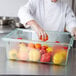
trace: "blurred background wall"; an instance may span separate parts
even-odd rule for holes
[[[18,9],[21,8],[19,7],[27,3],[28,0],[0,0],[0,16],[17,16]]]

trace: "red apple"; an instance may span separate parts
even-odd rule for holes
[[[43,62],[50,62],[51,58],[51,53],[46,53],[42,55],[40,61]]]
[[[49,47],[47,46],[43,46],[42,45],[41,50],[45,50]]]
[[[40,50],[40,54],[42,55],[42,54],[46,53],[46,50]]]

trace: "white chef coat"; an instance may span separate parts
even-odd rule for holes
[[[32,20],[36,20],[39,25],[43,28],[45,29],[43,30],[56,31],[64,31],[64,28],[66,24],[66,29],[70,32],[71,32],[73,27],[76,27],[76,19],[74,14],[72,10],[67,4],[68,3],[65,3],[60,0],[57,1],[56,3],[52,2],[50,1],[52,0],[29,0],[27,4],[21,7],[18,13],[18,17],[20,18],[21,23],[25,25],[28,21]]]

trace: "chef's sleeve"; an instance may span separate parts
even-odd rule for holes
[[[33,15],[35,11],[35,7],[33,1],[35,0],[29,0],[27,4],[21,7],[18,12],[18,16],[20,20],[21,23],[25,26],[28,21],[33,20],[34,20],[34,19]]]
[[[74,13],[71,8],[72,7],[70,7],[67,5],[65,17],[66,19],[65,18],[66,22],[66,30],[71,33],[72,33],[72,30],[75,26],[76,28],[76,18]]]

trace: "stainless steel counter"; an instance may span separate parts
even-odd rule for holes
[[[0,74],[4,74],[2,75],[7,74],[14,74],[18,75],[16,74],[21,75],[59,75],[57,76],[61,75],[70,76],[68,75],[75,76],[76,76],[76,50],[73,48],[70,52],[69,57],[69,61],[67,66],[59,66],[55,65],[41,64],[36,63],[24,62],[13,61],[7,60],[6,55],[6,51],[5,47],[0,47]]]

